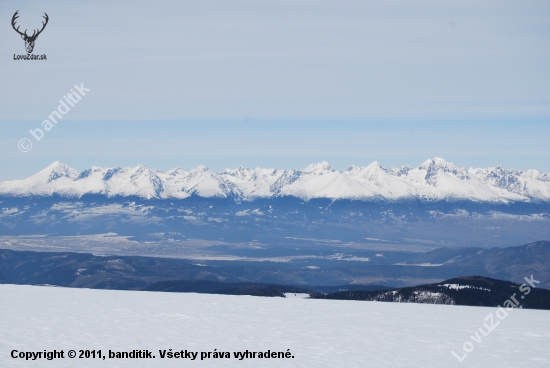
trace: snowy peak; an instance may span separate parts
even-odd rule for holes
[[[335,170],[330,166],[328,162],[324,161],[323,162],[316,164],[312,164],[308,166],[304,169],[302,171],[303,173],[308,174],[322,175],[328,173],[334,172]]]
[[[428,184],[433,185],[437,185],[439,176],[443,174],[449,174],[461,180],[470,180],[470,176],[465,168],[458,166],[452,163],[448,162],[441,158],[436,157],[426,161],[420,165],[419,169],[426,171],[425,179]]]
[[[245,168],[241,166],[236,169],[226,169],[220,173],[220,175],[224,175],[226,176],[233,177],[238,180],[250,180],[250,179],[254,173],[254,170],[247,168]]]
[[[366,179],[382,175],[387,171],[376,161],[365,167],[356,166],[352,166],[346,171],[349,175]]]
[[[58,161],[56,161],[35,175],[36,179],[47,177],[47,182],[52,182],[58,179],[63,178],[75,179],[78,175],[77,171],[62,163]]]
[[[143,165],[138,165],[137,167],[130,170],[131,175],[130,178],[130,188],[134,189],[134,195],[150,199],[151,198],[159,198],[163,191],[163,182],[156,173],[156,172]]]
[[[183,169],[179,167],[174,169],[173,169],[166,172],[167,175],[173,177],[181,177],[187,175],[187,171],[183,170]]]
[[[426,170],[431,167],[443,168],[450,165],[450,166],[454,166],[454,164],[450,163],[443,159],[438,157],[434,157],[434,158],[424,161],[419,167],[419,169],[423,169]]]
[[[550,197],[550,174],[546,173],[542,173],[537,170],[529,170],[525,171],[515,170],[508,170],[501,166],[498,166],[484,169],[480,168],[474,169],[470,169],[469,172],[490,188],[505,195],[518,195],[515,197],[527,197],[539,200],[548,200]]]
[[[506,190],[515,193],[522,195],[525,190],[524,184],[521,179],[523,172],[515,170],[506,170],[502,165],[485,169],[471,169],[470,171],[483,182],[486,184]]]
[[[238,168],[233,170],[229,169],[224,170],[220,175],[223,180],[231,184],[240,191],[240,195],[245,199],[256,198],[266,198],[272,196],[275,190],[274,184],[286,173],[282,170],[256,168],[254,170],[242,167]]]
[[[344,171],[337,171],[325,161],[310,165],[302,170],[252,169],[241,167],[216,173],[202,165],[189,171],[179,168],[164,172],[141,165],[130,168],[105,168],[94,166],[79,173],[68,166],[57,161],[27,179],[0,183],[0,195],[11,196],[49,196],[56,195],[78,197],[88,194],[99,194],[107,196],[138,196],[144,198],[170,198],[183,199],[190,196],[228,198],[249,201],[259,198],[268,198],[284,196],[293,196],[307,200],[315,198],[366,200],[396,200],[411,199],[434,200],[464,200],[497,202],[520,201],[550,201],[550,175],[536,170],[508,170],[501,166],[465,170],[465,168],[436,157],[424,162],[417,168],[406,166],[398,168],[384,168],[376,161],[365,167],[353,166]]]

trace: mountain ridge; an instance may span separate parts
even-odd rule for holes
[[[109,197],[128,197],[135,196],[146,199],[183,199],[193,196],[208,198],[230,198],[247,201],[263,198],[291,196],[306,200],[318,198],[358,200],[364,201],[417,199],[426,200],[468,200],[480,202],[511,202],[550,201],[550,174],[534,170],[508,170],[501,166],[486,168],[467,169],[437,157],[423,162],[417,169],[406,166],[395,168],[384,168],[376,161],[365,167],[353,166],[343,171],[336,170],[325,161],[299,169],[284,170],[259,168],[253,169],[241,167],[216,173],[203,165],[190,170],[176,168],[166,172],[140,165],[128,168],[105,168],[93,166],[81,173],[58,161],[26,179],[0,182],[0,195],[16,197],[41,196],[59,196],[77,198],[90,194],[97,194]]]

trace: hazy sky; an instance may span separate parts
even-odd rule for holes
[[[502,164],[511,168],[550,170],[550,1],[330,1],[316,0],[298,1],[225,0],[203,1],[18,1],[2,0],[0,10],[0,180],[25,177],[57,159],[82,170],[90,165],[127,166],[142,163],[164,170],[177,166],[189,168],[202,163],[216,170],[240,166],[298,168],[325,159],[341,170],[352,164],[365,165],[376,159],[386,166],[415,165],[430,157],[439,156],[468,167]],[[29,129],[38,128],[74,85],[82,83],[91,91],[26,154],[16,148],[20,138],[30,138]],[[51,20],[37,40],[34,54],[47,54],[48,61],[15,61],[13,54],[25,54],[24,42],[11,27],[11,16],[19,9],[21,29],[39,28],[45,11]]]

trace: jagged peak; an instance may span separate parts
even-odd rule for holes
[[[41,171],[46,171],[50,172],[54,170],[73,170],[71,167],[57,160],[53,162]]]
[[[173,169],[172,169],[165,173],[171,176],[175,176],[185,174],[187,171],[181,168],[181,167],[177,167]]]
[[[468,171],[463,167],[455,164],[451,162],[448,162],[441,158],[436,157],[422,163],[419,168],[421,170],[427,170],[426,176],[427,178],[436,175],[440,171],[451,173],[465,179],[468,178]]]
[[[399,168],[383,168],[377,160],[365,167],[351,166],[346,173],[335,170],[325,161],[310,165],[302,170],[250,169],[241,166],[235,169],[226,169],[219,174],[202,165],[188,171],[178,167],[167,172],[151,169],[144,165],[132,167],[104,168],[93,166],[79,174],[67,165],[56,161],[38,173],[26,179],[0,183],[0,193],[11,195],[48,195],[52,193],[83,195],[87,193],[104,193],[108,195],[134,195],[137,189],[142,196],[161,196],[165,198],[184,198],[195,193],[205,197],[220,196],[222,192],[236,198],[248,200],[260,197],[274,197],[286,195],[308,198],[371,198],[374,194],[389,198],[470,198],[474,200],[527,200],[550,200],[550,175],[533,169],[525,171],[507,170],[501,165],[486,169],[464,169],[437,156],[424,162],[419,169],[406,166]]]
[[[419,167],[419,169],[427,170],[431,168],[438,168],[448,166],[457,166],[452,163],[447,161],[442,158],[438,157],[434,157],[423,162]]]
[[[54,162],[42,170],[38,173],[33,176],[40,177],[47,176],[47,181],[50,182],[56,180],[60,178],[65,177],[72,179],[76,179],[78,176],[78,172],[69,166],[59,161],[54,161]]]
[[[260,170],[260,168],[255,169],[255,170],[241,166],[239,166],[239,167],[235,169],[231,169],[227,168],[223,170],[220,174],[230,175],[245,174],[251,173],[251,172]]]
[[[147,170],[153,170],[151,169],[147,166],[143,164],[138,164],[138,165],[133,168],[133,169],[137,171],[140,170],[142,171]]]
[[[409,165],[405,165],[397,168],[392,168],[386,169],[386,172],[394,176],[399,176],[397,177],[409,175],[408,174],[412,169]]]
[[[94,172],[101,172],[106,171],[110,169],[112,169],[111,168],[96,166],[97,165],[92,165],[89,170],[89,171]]]
[[[485,174],[486,175],[492,174],[501,175],[510,175],[508,174],[516,175],[520,175],[524,173],[524,172],[525,171],[512,169],[510,170],[501,165],[497,165],[493,167],[483,168],[471,168],[468,170],[469,172]]]
[[[132,177],[137,177],[142,175],[156,177],[159,172],[158,170],[150,168],[147,166],[141,164],[131,169],[131,173],[132,171],[133,173]]]
[[[321,162],[316,164],[312,164],[303,169],[302,172],[307,173],[318,173],[329,172],[333,172],[336,170],[335,169],[331,167],[329,163],[327,161],[323,161]]]
[[[367,166],[359,166],[353,165],[349,167],[346,171],[352,174],[369,173],[373,173],[382,171],[386,171],[387,170],[383,168],[378,161],[373,162]]]
[[[203,172],[210,171],[210,169],[206,166],[202,164],[200,165],[190,171],[199,172]]]
[[[374,161],[366,167],[366,169],[371,170],[384,170],[384,169],[380,164],[378,161]]]

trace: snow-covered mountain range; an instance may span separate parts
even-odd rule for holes
[[[365,167],[353,166],[344,171],[335,170],[326,162],[310,165],[303,170],[250,169],[242,167],[217,173],[202,165],[189,171],[178,168],[165,172],[149,168],[142,165],[130,168],[103,168],[95,166],[80,173],[66,165],[57,161],[31,177],[21,180],[8,181],[0,183],[0,196],[50,196],[79,197],[89,194],[104,195],[108,197],[127,196],[137,196],[145,199],[160,198],[184,199],[193,195],[206,198],[214,197],[250,201],[261,198],[292,196],[306,200],[317,198],[367,200],[391,200],[412,199],[435,200],[465,200],[495,202],[524,201],[550,201],[550,174],[532,170],[523,171],[506,169],[500,166],[483,169],[467,169],[439,158],[434,158],[426,161],[416,168],[405,166],[398,168],[383,168],[377,161]]]

